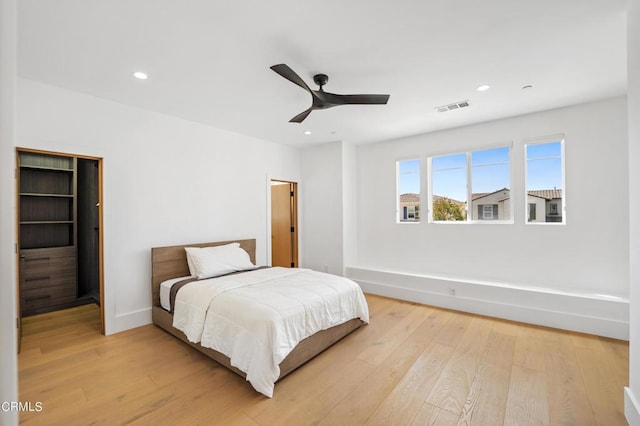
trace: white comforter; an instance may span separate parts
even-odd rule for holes
[[[184,332],[190,341],[223,353],[230,358],[232,365],[246,373],[247,379],[257,391],[269,397],[273,395],[274,384],[280,373],[279,364],[294,348],[299,342],[317,332],[345,322],[356,317],[368,323],[369,315],[365,298],[359,286],[349,279],[305,269],[292,269],[275,267],[194,282],[183,287],[178,293],[175,300],[173,326]]]

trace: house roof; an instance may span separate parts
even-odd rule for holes
[[[472,193],[472,201],[474,201],[477,199],[485,197],[498,193],[502,191],[507,191],[507,192],[511,191],[506,187],[492,192],[486,193]],[[501,200],[508,199],[508,197],[503,199]]]
[[[419,202],[420,200],[420,195],[415,193],[405,193],[400,195],[400,201],[403,202]]]
[[[531,195],[547,199],[547,200],[556,199],[561,199],[562,197],[562,189],[557,189],[553,188],[555,189],[535,190],[528,191],[528,194]]]
[[[416,206],[420,204],[420,195],[415,193],[405,193],[400,195],[400,202],[402,205],[409,206]]]
[[[562,199],[562,189],[555,189],[536,190],[532,190],[528,191],[528,195],[546,199],[547,200],[558,199]],[[488,193],[472,193],[472,201],[491,195],[495,194],[499,192],[504,191],[510,192],[509,188],[503,188],[496,191]],[[499,200],[500,201],[504,201],[510,198],[508,196]]]
[[[558,199],[562,198],[562,189],[547,189],[545,190],[534,190],[528,191],[528,195],[536,197],[543,198],[547,200]],[[400,194],[400,202],[407,204],[411,203],[416,204],[420,202],[420,194],[412,193]],[[484,193],[472,193],[472,201],[503,191],[511,192],[508,188],[503,188],[492,192]],[[433,200],[447,199],[455,204],[463,205],[467,203],[438,195],[434,195]],[[511,197],[507,196],[498,201],[505,201]]]

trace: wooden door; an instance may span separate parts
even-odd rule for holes
[[[293,267],[298,267],[297,238],[297,184],[293,182],[275,181],[271,181],[271,222],[272,244],[272,266]]]

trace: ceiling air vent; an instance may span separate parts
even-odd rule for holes
[[[434,108],[439,112],[445,112],[458,109],[467,107],[470,105],[468,100],[463,100],[465,101],[461,101],[454,103],[450,104],[441,106]]]

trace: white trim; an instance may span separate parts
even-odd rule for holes
[[[505,139],[504,142],[488,142],[486,143],[482,142],[477,145],[471,145],[464,147],[464,146],[457,150],[452,152],[450,149],[446,149],[431,151],[427,156],[428,158],[446,156],[458,154],[465,154],[466,152],[481,151],[507,147],[512,150],[514,146],[514,139]]]
[[[147,308],[123,314],[117,315],[114,317],[115,327],[112,327],[113,329],[109,334],[117,333],[142,326],[152,323],[152,308]]]
[[[288,184],[292,183],[296,185],[296,201],[297,221],[296,225],[297,229],[298,267],[302,263],[300,245],[301,237],[300,200],[299,198],[301,189],[300,179],[287,179],[274,177],[269,174],[266,174],[266,220],[265,224],[266,234],[265,248],[266,252],[266,266],[272,266],[272,244],[271,197],[271,191],[272,181],[284,182]]]
[[[640,404],[629,387],[625,387],[624,391],[625,395],[624,402],[624,410],[625,416],[628,422],[632,426],[640,426]]]
[[[479,167],[485,167],[499,165],[507,165],[509,168],[509,184],[507,188],[510,192],[513,186],[514,178],[514,174],[512,165],[513,159],[513,150],[514,144],[512,139],[507,145],[497,145],[489,147],[469,149],[465,151],[439,155],[429,155],[427,158],[427,174],[428,186],[427,203],[428,207],[427,216],[427,223],[468,223],[473,224],[482,223],[486,223],[487,219],[472,219],[474,215],[472,194],[473,196],[473,169]],[[466,200],[458,200],[466,203],[466,220],[462,221],[437,221],[433,219],[433,197],[436,195],[433,190],[434,172],[448,171],[453,170],[459,170],[463,168],[460,167],[433,170],[433,158],[457,156],[455,155],[465,155],[465,164]],[[472,155],[477,152],[501,149],[508,148],[508,161],[485,164],[473,165]],[[490,219],[495,224],[514,224],[514,203],[509,202],[509,219],[498,220]]]
[[[592,334],[625,340],[629,340],[629,300],[621,297],[591,294],[570,293],[532,286],[518,286],[494,282],[487,282],[387,271],[356,267],[346,267],[346,276],[359,283],[365,292],[456,310],[556,328]],[[455,292],[455,296],[451,295],[451,290]]]
[[[266,266],[272,266],[272,233],[271,224],[272,220],[271,215],[271,184],[272,180],[277,180],[272,178],[267,173],[266,178],[266,220],[265,224],[266,234],[265,248],[266,256]]]
[[[528,160],[527,151],[528,146],[554,143],[559,142],[561,150],[560,154],[561,170],[561,177],[562,205],[561,210],[562,218],[562,222],[544,222],[540,221],[532,222],[528,221],[528,212],[526,213],[525,224],[530,225],[566,225],[567,221],[566,216],[567,205],[566,188],[566,166],[565,145],[566,143],[564,134],[551,135],[553,136],[534,138],[529,138],[524,140],[524,170],[525,204],[527,204],[529,193],[527,177],[528,177],[528,169],[529,161],[546,160],[544,159],[557,158],[555,157],[545,157]],[[546,203],[544,214],[546,219]]]
[[[17,334],[16,321],[18,317],[16,306],[17,291],[16,274],[16,254],[15,250],[16,234],[16,183],[15,179],[16,111],[16,86],[17,74],[16,70],[17,34],[17,0],[0,0],[0,200],[0,292],[0,373],[0,402],[17,402],[19,397],[18,386]],[[18,425],[19,417],[16,411],[0,412],[0,422],[4,425]]]
[[[404,159],[396,160],[396,214],[396,224],[415,223],[420,223],[420,220],[402,220],[403,212],[401,206],[401,202],[400,198],[401,194],[400,185],[400,163],[410,161],[418,161],[418,181],[419,189],[418,194],[420,197],[420,202],[419,206],[423,204],[422,191],[423,193],[423,162],[422,157],[421,156],[409,158]]]
[[[526,144],[533,144],[548,143],[560,141],[565,139],[565,133],[557,133],[543,136],[527,137],[522,140]]]

